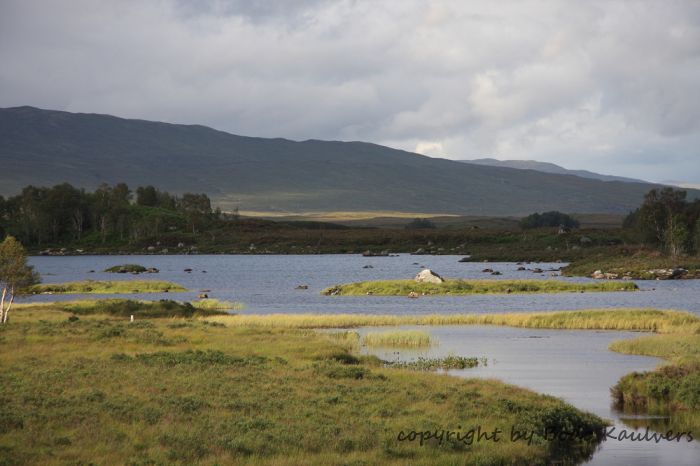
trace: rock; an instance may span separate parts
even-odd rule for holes
[[[301,290],[306,290],[310,287],[307,285],[299,285],[294,289]]]
[[[192,269],[191,268],[187,268],[183,270],[184,272],[191,273],[192,271]]]
[[[524,271],[527,269],[523,266],[521,266],[517,268],[517,271]]]
[[[531,270],[533,271],[531,272],[536,273],[543,273],[543,270],[540,268],[535,268]]]
[[[204,293],[202,293],[198,295],[198,298],[201,299],[206,299],[208,298],[208,294]]]
[[[580,243],[583,244],[588,244],[592,243],[592,239],[589,237],[585,236],[581,236],[579,240]]]
[[[591,275],[592,278],[597,279],[605,279],[612,280],[617,279],[619,278],[619,274],[615,273],[605,273],[600,270],[595,270]]]
[[[365,269],[371,269],[374,267],[371,265],[366,265],[362,267]]]
[[[156,247],[154,246],[148,246],[147,249],[148,252],[152,252],[156,250]]]
[[[415,255],[421,255],[425,254],[425,250],[422,248],[420,248],[418,249],[412,253],[410,254]]]
[[[182,248],[186,246],[185,245],[183,242],[179,242],[177,246],[178,248]]]
[[[503,274],[499,271],[495,271],[491,272],[491,275],[501,275]]]
[[[465,257],[461,258],[458,262],[462,263],[466,262],[470,262],[471,260],[470,256]]]
[[[389,256],[389,252],[385,250],[386,251],[376,252],[368,250],[364,252],[363,251],[362,256],[367,257],[387,257]]]
[[[444,283],[444,279],[441,276],[429,269],[424,269],[419,273],[415,276],[414,281],[421,283],[426,283],[439,284]]]
[[[159,269],[158,269],[154,267],[149,267],[151,268],[147,268],[145,272],[148,273],[159,273]]]
[[[408,295],[409,298],[415,299],[419,297],[418,293],[414,292],[410,292]]]
[[[201,292],[199,293],[207,293],[212,291],[208,289],[203,289],[199,291]]]
[[[482,270],[482,273],[493,273],[493,269],[487,268],[486,268]]]

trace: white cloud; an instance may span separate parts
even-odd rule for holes
[[[365,140],[458,159],[488,156],[551,161],[572,168],[584,168],[650,179],[679,179],[700,183],[699,143],[700,124],[700,3],[693,1],[524,1],[468,2],[454,1],[286,0],[185,2],[181,0],[135,1],[109,0],[76,0],[70,1],[6,0],[0,3],[0,106],[26,105],[186,123],[199,123],[240,134],[274,137]]]

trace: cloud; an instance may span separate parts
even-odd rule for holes
[[[0,3],[0,106],[27,105],[185,123],[199,123],[239,134],[273,137],[365,140],[457,159],[491,157],[546,160],[568,166],[649,179],[677,179],[700,183],[699,143],[700,126],[700,3],[693,1],[504,1],[500,2],[325,0],[248,2],[243,0],[69,1],[6,0]]]

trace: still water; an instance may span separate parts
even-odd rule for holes
[[[192,291],[184,293],[125,295],[132,298],[194,300],[200,290],[208,290],[208,297],[244,303],[247,313],[356,313],[379,314],[480,313],[569,310],[592,308],[641,307],[686,310],[700,315],[700,280],[637,282],[641,288],[639,292],[482,295],[455,297],[423,297],[416,299],[371,296],[349,297],[320,296],[320,290],[335,284],[367,280],[411,278],[425,266],[446,277],[473,279],[541,279],[591,281],[586,278],[562,278],[555,271],[564,264],[554,263],[523,264],[528,269],[540,268],[546,272],[518,271],[515,263],[459,263],[460,256],[432,256],[364,257],[357,255],[213,255],[167,256],[141,256],[101,256],[33,257],[29,260],[41,274],[44,283],[91,279],[98,280],[156,279],[177,282]],[[608,351],[607,346],[612,340],[636,336],[627,332],[561,331],[480,327],[430,327],[429,331],[440,341],[440,345],[429,350],[429,356],[453,355],[487,357],[489,366],[453,372],[457,376],[494,378],[562,398],[576,406],[614,421],[617,426],[623,426],[618,413],[611,409],[609,389],[623,375],[636,370],[651,370],[660,362],[653,358],[622,355]],[[596,465],[700,465],[700,448],[697,440],[689,444],[651,444],[644,442],[604,442],[589,464]],[[103,273],[106,268],[127,262],[160,269],[158,274],[128,275]],[[23,301],[50,301],[80,298],[76,295],[36,295]],[[503,275],[495,276],[482,272],[485,267],[498,271]],[[403,352],[398,356],[410,358],[417,355]],[[379,354],[386,359],[396,358],[395,354]],[[309,285],[307,290],[294,289],[299,285]]]
[[[461,377],[493,378],[561,398],[577,407],[613,421],[617,431],[631,428],[623,424],[620,414],[611,405],[610,388],[624,375],[633,371],[653,370],[661,360],[654,358],[614,353],[607,349],[611,341],[640,336],[634,332],[524,329],[482,326],[439,326],[421,327],[405,326],[400,329],[417,329],[428,332],[438,341],[438,345],[426,350],[363,349],[364,353],[374,354],[385,360],[413,360],[418,357],[444,357],[451,354],[468,357],[487,357],[487,365],[463,370],[449,370],[450,374]],[[677,443],[660,443],[606,440],[587,465],[633,465],[637,466],[680,465],[694,466],[700,464],[700,445],[698,441]],[[377,328],[366,327],[358,330],[361,336],[371,331],[388,331],[387,327]]]
[[[459,256],[432,256],[364,257],[357,255],[214,255],[164,256],[148,255],[144,256],[102,256],[32,257],[30,261],[39,270],[45,283],[76,280],[139,279],[156,279],[176,282],[193,291],[188,293],[168,294],[128,295],[133,298],[190,300],[196,298],[198,290],[206,289],[211,298],[243,302],[250,313],[352,313],[387,314],[471,313],[562,310],[614,307],[648,307],[685,310],[700,313],[700,280],[637,282],[642,290],[638,292],[486,295],[476,295],[464,297],[425,297],[413,300],[403,297],[362,296],[358,297],[329,297],[318,294],[323,288],[341,283],[369,280],[412,278],[424,265],[445,277],[475,279],[550,279],[580,281],[589,281],[593,279],[552,277],[549,269],[556,269],[564,264],[552,263],[523,264],[528,268],[540,268],[548,272],[538,274],[528,271],[517,271],[518,265],[511,263],[458,263]],[[101,272],[112,265],[133,263],[160,269],[159,274],[127,275]],[[50,301],[64,299],[75,299],[76,295],[46,295],[29,298],[34,301]],[[496,277],[482,271],[486,267],[503,273]],[[309,285],[308,290],[295,290],[296,285]],[[192,273],[184,272],[188,267]]]

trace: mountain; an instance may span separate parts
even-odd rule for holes
[[[241,210],[292,212],[330,211],[395,211],[499,216],[528,214],[537,211],[555,210],[580,213],[625,213],[639,205],[652,184],[614,181],[607,182],[576,176],[500,167],[484,166],[428,157],[369,143],[310,140],[298,142],[285,139],[270,139],[239,136],[197,125],[183,125],[119,118],[107,115],[70,113],[26,107],[0,109],[0,192],[5,195],[16,194],[25,185],[51,185],[64,182],[91,189],[102,183],[126,182],[133,188],[150,184],[174,193],[205,192],[224,209],[239,206]]]
[[[527,170],[534,170],[547,173],[570,175],[599,180],[604,181],[618,181],[627,182],[646,183],[646,181],[629,178],[596,173],[585,170],[571,170],[552,163],[529,160],[499,160],[491,158],[482,158],[471,160],[459,160],[460,162],[472,164],[520,169]]]

